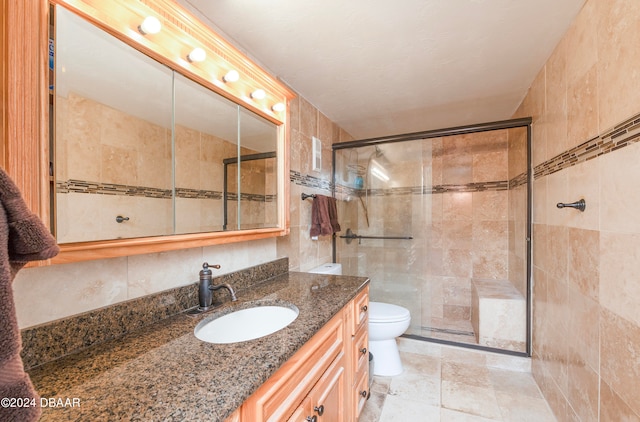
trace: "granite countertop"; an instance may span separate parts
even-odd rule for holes
[[[117,339],[111,340],[30,370],[30,376],[41,397],[66,403],[67,407],[43,407],[42,421],[98,420],[161,420],[182,421],[199,420],[222,421],[236,409],[285,362],[364,287],[370,281],[365,277],[339,276],[291,272],[265,281],[244,292],[239,292],[237,302],[229,302],[214,311],[193,317],[182,313],[148,326]],[[247,307],[253,304],[279,304],[294,304],[299,310],[299,317],[287,327],[273,334],[254,340],[231,344],[209,344],[195,338],[193,331],[198,322],[213,315],[231,312],[235,308]]]

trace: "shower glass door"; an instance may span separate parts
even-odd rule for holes
[[[523,126],[439,136],[412,137],[404,140],[394,136],[392,140],[360,141],[334,145],[334,171],[335,193],[342,230],[335,239],[336,262],[343,263],[343,274],[367,276],[371,279],[370,290],[371,300],[396,304],[411,310],[411,324],[406,334],[416,338],[465,344],[527,354],[528,322],[528,252],[529,248],[528,177],[528,126]]]

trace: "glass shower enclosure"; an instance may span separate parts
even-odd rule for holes
[[[334,190],[342,229],[334,238],[334,260],[343,264],[343,274],[370,277],[370,300],[396,304],[411,310],[411,324],[404,336],[444,343],[451,343],[521,355],[530,355],[530,242],[531,237],[530,188],[530,119],[518,119],[463,127],[342,143],[333,145]]]

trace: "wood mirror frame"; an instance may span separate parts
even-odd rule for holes
[[[278,125],[278,226],[274,228],[173,235],[62,244],[60,255],[44,264],[63,263],[166,251],[282,236],[289,234],[289,151],[288,104],[296,95],[285,86],[267,73],[178,4],[168,0],[40,0],[22,2],[0,0],[2,61],[0,80],[2,107],[0,157],[4,168],[21,190],[28,205],[46,224],[50,219],[50,185],[53,181],[49,174],[49,127],[48,52],[49,4],[55,4],[65,7],[142,52],[193,80]],[[157,16],[163,28],[160,33],[146,36],[139,33],[138,26],[147,15]],[[195,44],[202,46],[213,59],[200,63],[191,63],[185,58]],[[230,84],[222,83],[222,76],[230,69],[236,69],[241,75],[240,81]],[[258,101],[252,99],[248,94],[259,87],[267,92],[266,98]],[[275,111],[270,107],[278,102],[285,105],[284,111]]]

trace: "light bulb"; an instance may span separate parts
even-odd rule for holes
[[[239,80],[239,73],[235,70],[229,70],[223,77],[223,81],[226,82],[235,82]]]
[[[260,100],[264,99],[266,96],[266,92],[262,89],[257,89],[250,94],[251,98],[255,99]]]
[[[144,35],[150,34],[154,34],[158,33],[161,29],[161,23],[156,17],[152,16],[146,17],[138,28],[139,32],[140,32]]]
[[[285,104],[283,103],[275,103],[271,108],[273,111],[278,112],[283,112],[286,108]]]
[[[199,47],[198,47],[194,49],[188,54],[187,59],[191,62],[201,62],[205,60],[206,58],[206,54],[205,50]]]

